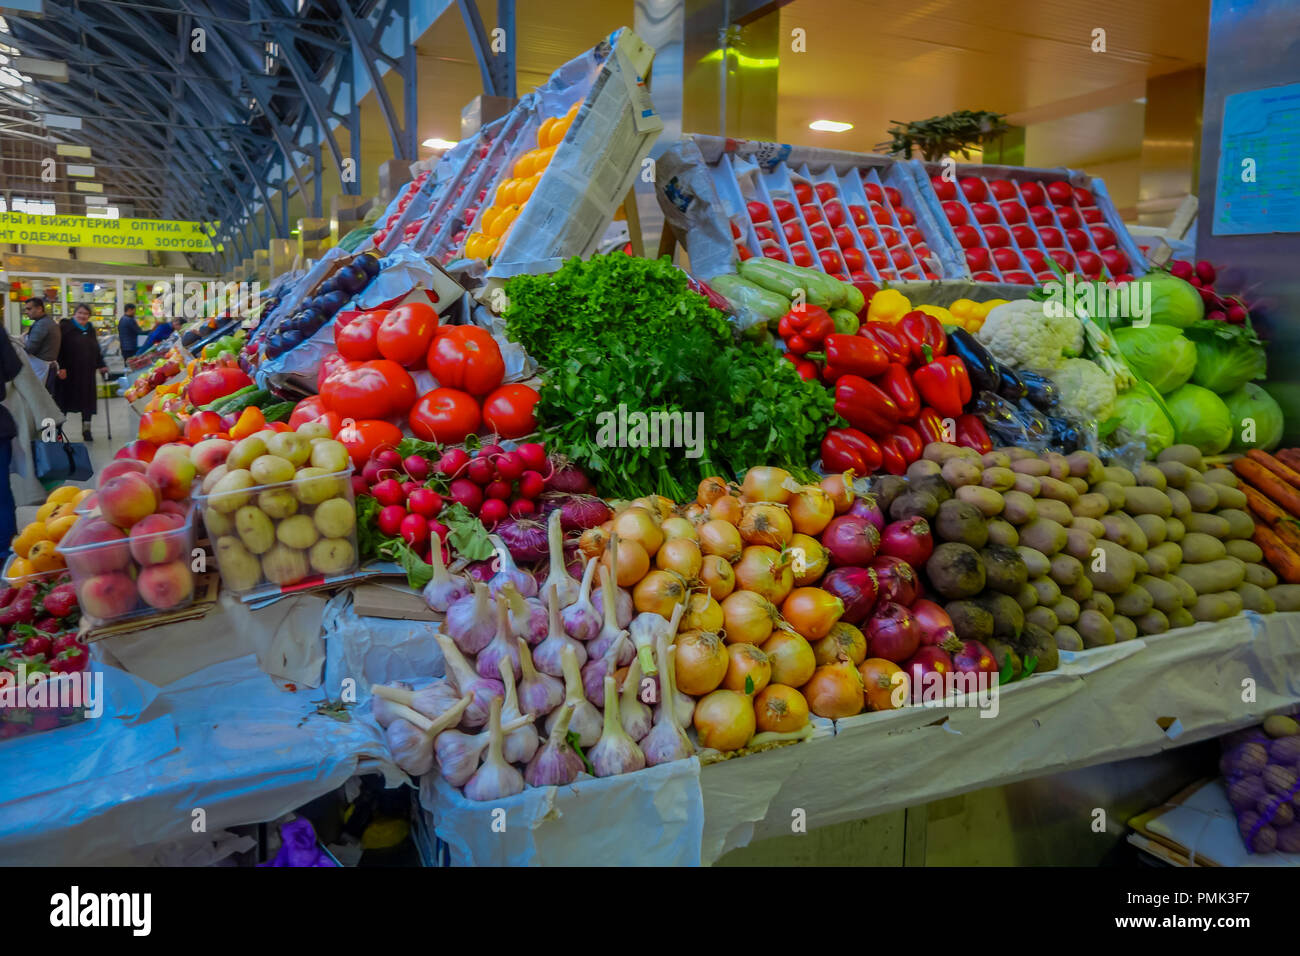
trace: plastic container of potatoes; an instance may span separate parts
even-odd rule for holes
[[[225,588],[238,594],[275,590],[352,574],[359,568],[355,508],[350,468],[327,474],[314,467],[290,480],[196,496]]]

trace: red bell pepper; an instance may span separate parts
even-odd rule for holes
[[[826,336],[835,332],[834,320],[822,307],[807,305],[797,309],[792,309],[778,321],[778,333],[784,341],[788,350],[799,356],[816,349],[824,340]]]
[[[902,364],[890,363],[874,382],[893,399],[898,406],[901,420],[909,420],[917,416],[921,408],[921,401],[908,369]]]
[[[900,424],[895,427],[894,433],[890,436],[902,454],[907,465],[921,458],[925,443],[919,433],[913,428],[907,425]]]
[[[860,327],[858,334],[875,340],[883,347],[889,357],[889,361],[907,365],[911,365],[911,355],[910,348],[907,343],[893,327],[884,323],[871,322]]]
[[[828,473],[850,471],[862,475],[871,474],[880,468],[882,460],[881,447],[873,438],[854,428],[832,428],[827,431],[821,444],[821,456],[823,467]]]
[[[975,414],[965,414],[958,417],[956,423],[957,427],[956,444],[963,447],[969,447],[983,454],[992,450],[993,446],[982,421]]]
[[[919,433],[926,444],[934,442],[947,443],[949,437],[942,418],[933,408],[923,407],[917,417],[910,424]]]
[[[971,386],[967,369],[958,356],[943,356],[929,361],[913,373],[913,380],[923,400],[945,418],[957,418],[971,398]],[[925,346],[922,353],[928,353],[929,346]]]
[[[889,364],[889,358],[883,347],[873,339],[849,334],[836,333],[825,337],[823,353],[806,353],[806,357],[812,360],[824,360],[826,364],[825,378],[832,383],[848,373],[866,378],[873,378],[885,371]]]
[[[882,453],[882,466],[890,475],[901,475],[905,474],[908,464],[899,445],[898,440],[893,436],[888,436],[882,440],[880,445]]]
[[[900,334],[909,347],[913,362],[918,364],[931,361],[931,357],[944,355],[946,351],[947,338],[942,325],[936,317],[915,309],[902,317],[897,327]],[[924,350],[928,345],[932,356],[927,356]]]
[[[873,436],[879,437],[891,433],[901,418],[897,404],[880,388],[860,376],[847,375],[840,378],[836,384],[835,411],[848,421],[851,426]]]

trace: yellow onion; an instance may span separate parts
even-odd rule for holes
[[[586,529],[581,535],[578,542],[578,548],[585,560],[602,557],[609,539],[609,532],[600,526]]]
[[[736,584],[735,574],[730,562],[718,555],[706,555],[703,559],[699,579],[702,584],[707,587],[711,596],[716,600],[723,600],[734,591]]]
[[[636,585],[633,590],[633,605],[638,613],[654,612],[668,620],[672,617],[674,607],[682,602],[687,592],[687,585],[681,575],[668,570],[653,570],[646,574]]]
[[[759,466],[751,468],[747,471],[742,483],[741,492],[751,502],[762,502],[786,503],[790,496],[790,490],[784,485],[791,477],[787,471],[773,467]]]
[[[668,539],[655,555],[655,566],[661,569],[675,572],[680,575],[687,581],[697,580],[702,564],[702,556],[699,546],[695,541],[683,538]]]
[[[790,631],[781,629],[775,631],[769,639],[762,645],[762,650],[768,655],[772,665],[772,682],[799,688],[811,678],[817,667],[815,657],[810,645],[803,637]]]
[[[789,555],[766,546],[754,545],[743,549],[739,560],[733,567],[738,588],[755,592],[775,604],[782,602],[794,587]]]
[[[770,683],[771,671],[771,663],[766,653],[752,643],[731,644],[727,649],[729,664],[722,684],[724,688],[752,696],[763,690]]]
[[[741,501],[733,495],[724,495],[708,506],[707,512],[711,519],[721,520],[736,526],[742,518],[743,508]]]
[[[683,516],[695,526],[709,519],[707,508],[697,503],[692,503],[683,508]]]
[[[770,684],[755,696],[754,704],[757,730],[761,732],[787,733],[801,730],[809,721],[809,710],[807,702],[803,695],[795,688],[780,684]]]
[[[763,503],[755,503],[744,506],[742,517],[738,527],[742,540],[748,545],[765,545],[779,549],[783,548],[788,544],[793,533],[791,517],[787,509],[779,505]]]
[[[608,568],[614,581],[621,587],[632,587],[646,575],[650,567],[650,559],[642,545],[635,541],[624,540],[617,535],[613,535],[601,559],[603,565]]]
[[[686,517],[674,516],[662,521],[661,528],[667,541],[678,539],[687,539],[693,541],[698,541],[698,535],[695,524]]]
[[[744,746],[754,734],[756,721],[751,698],[735,691],[720,689],[710,693],[698,702],[694,712],[693,721],[701,746],[723,752],[737,750]]]
[[[706,555],[717,555],[733,562],[741,555],[743,546],[739,531],[734,525],[719,519],[711,519],[699,527],[699,540],[702,553]]]
[[[724,623],[724,615],[720,604],[706,592],[697,592],[691,595],[687,609],[680,623],[680,627],[685,630],[701,630],[715,633],[722,630]]]
[[[703,506],[710,505],[719,498],[729,493],[726,482],[722,478],[715,476],[711,476],[703,479],[698,485],[696,501]]]
[[[826,635],[811,644],[817,664],[822,665],[833,663],[843,658],[847,658],[857,666],[866,659],[867,643],[865,636],[859,628],[845,622],[841,621],[836,623]]]
[[[794,531],[808,535],[816,535],[822,532],[835,515],[835,504],[830,495],[817,485],[804,485],[799,491],[792,495],[788,503],[790,518]]]
[[[671,500],[665,497],[656,494],[637,499],[631,504],[635,507],[640,507],[649,512],[658,522],[662,522],[672,515],[675,506]]]
[[[644,507],[633,506],[614,516],[613,532],[619,537],[620,542],[635,542],[643,548],[648,556],[653,556],[662,544],[664,539],[664,532],[659,528],[659,518]]]
[[[724,620],[725,638],[728,644],[743,643],[761,645],[769,638],[780,617],[779,609],[764,597],[752,591],[734,591],[721,602]]]
[[[847,660],[817,667],[813,675],[801,689],[808,702],[811,711],[819,716],[831,719],[841,719],[862,713],[865,701],[862,677],[856,666]]]
[[[795,586],[805,586],[813,584],[821,579],[829,565],[830,553],[817,539],[804,534],[796,533],[791,538],[787,550],[791,557],[791,567]]]
[[[818,485],[831,497],[836,515],[847,513],[852,506],[855,496],[853,485],[854,473],[851,469],[841,474],[829,475],[823,478]]]
[[[706,694],[718,687],[726,673],[729,661],[725,645],[716,633],[693,630],[678,633],[673,640],[676,647],[674,673],[678,690],[697,697]]]
[[[801,587],[793,590],[785,599],[781,607],[782,615],[799,634],[811,642],[826,636],[844,613],[844,603],[840,598],[823,589],[814,587]]]

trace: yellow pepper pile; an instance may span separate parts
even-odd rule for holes
[[[973,333],[981,328],[988,313],[991,309],[1008,301],[1001,299],[995,299],[982,302],[976,302],[969,299],[963,298],[954,301],[948,309],[952,318],[952,323],[961,327]]]
[[[964,298],[956,300],[947,308],[930,305],[913,306],[908,298],[897,290],[886,288],[876,293],[869,302],[867,321],[895,324],[911,311],[920,311],[935,317],[946,326],[957,326],[973,333],[980,329],[989,311],[994,307],[1008,301],[1001,299],[978,302]]]

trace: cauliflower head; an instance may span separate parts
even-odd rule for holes
[[[1058,368],[1068,359],[1079,355],[1084,347],[1082,324],[1072,314],[1053,315],[1045,307],[1046,303],[1029,300],[1017,300],[997,306],[989,312],[976,337],[998,361],[1010,368],[1050,372]]]
[[[1051,377],[1060,390],[1062,404],[1085,420],[1100,422],[1108,420],[1114,412],[1117,395],[1114,379],[1102,369],[1089,360],[1073,357],[1063,362],[1060,367],[1051,372]]]

